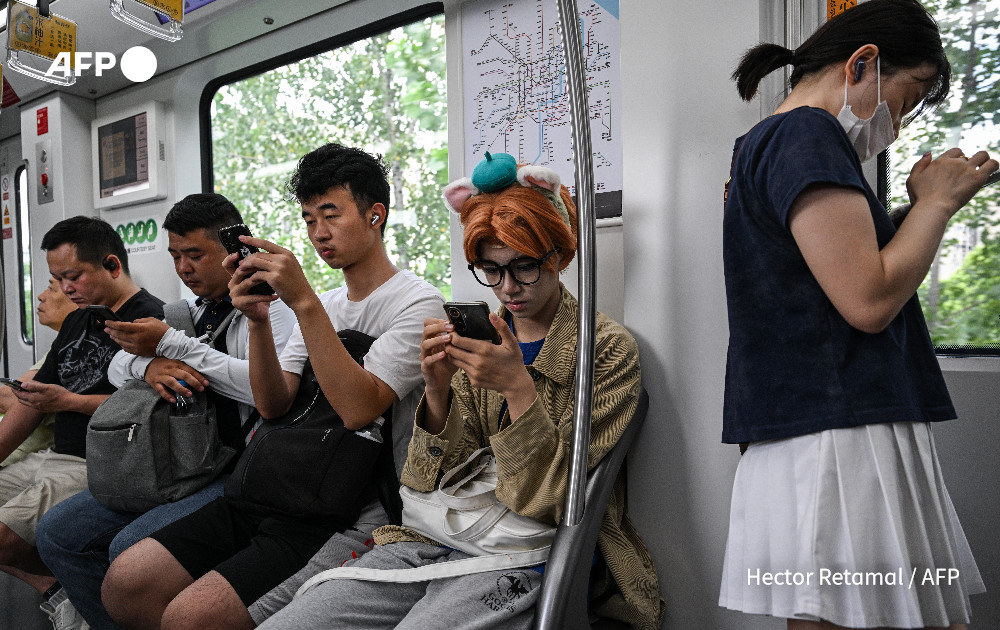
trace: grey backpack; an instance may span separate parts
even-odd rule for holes
[[[222,444],[218,434],[215,408],[207,404],[205,393],[195,391],[187,409],[180,415],[175,414],[175,405],[168,402],[143,380],[129,380],[99,406],[91,418],[87,430],[86,458],[89,490],[96,499],[111,509],[132,512],[144,512],[154,507],[181,499],[204,487],[219,475],[235,454],[235,450]],[[188,303],[182,300],[164,306],[165,319],[170,326],[193,337],[195,333]],[[214,346],[214,341],[223,334],[238,311],[234,309],[204,341]]]

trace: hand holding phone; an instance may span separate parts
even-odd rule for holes
[[[84,308],[96,318],[99,324],[103,325],[107,320],[118,321],[123,321],[110,307],[103,305],[89,305]]]
[[[25,391],[20,380],[3,377],[0,377],[0,384],[6,385],[10,387],[16,391]]]
[[[244,243],[239,240],[239,236],[254,236],[249,228],[244,224],[238,224],[222,228],[218,231],[220,241],[228,253],[233,254],[238,254],[240,262],[249,255],[261,251],[257,247]],[[273,295],[276,291],[266,282],[261,282],[249,289],[249,293],[256,295]]]
[[[474,302],[447,302],[444,306],[449,322],[454,326],[455,332],[464,337],[481,340],[490,341],[495,345],[501,345],[501,338],[489,318],[489,307],[485,302],[478,301]]]

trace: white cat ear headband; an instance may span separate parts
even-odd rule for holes
[[[514,157],[505,153],[492,154],[485,152],[485,159],[476,166],[470,178],[462,178],[447,185],[443,191],[445,203],[451,211],[458,213],[468,199],[483,192],[496,192],[518,182],[523,187],[536,189],[544,195],[555,207],[567,226],[571,226],[567,209],[560,195],[561,183],[559,175],[553,170],[544,166],[530,165],[518,167]]]

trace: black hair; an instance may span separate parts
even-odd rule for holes
[[[65,244],[71,244],[75,246],[78,260],[100,267],[104,266],[107,257],[112,254],[119,259],[124,273],[129,274],[128,255],[121,237],[108,223],[100,218],[81,215],[61,220],[46,232],[41,241],[41,250],[51,251]]]
[[[945,100],[950,89],[951,67],[945,53],[936,21],[917,0],[868,0],[839,14],[824,24],[794,51],[776,44],[763,43],[747,51],[732,75],[741,98],[749,102],[756,94],[760,81],[769,73],[791,63],[793,67],[789,82],[793,89],[804,76],[823,70],[831,64],[847,60],[857,50],[867,44],[874,44],[879,50],[881,73],[890,75],[903,68],[914,68],[929,62],[935,68],[931,88],[913,117],[926,107],[936,106]]]
[[[163,228],[170,232],[183,236],[196,229],[205,229],[210,238],[219,243],[218,230],[222,228],[244,222],[241,214],[232,202],[222,195],[213,193],[199,193],[189,195],[176,203],[167,214],[163,222]]]
[[[363,216],[376,203],[381,203],[386,209],[386,215],[390,206],[390,188],[388,180],[388,169],[380,155],[372,155],[358,148],[348,147],[335,143],[328,143],[303,156],[299,161],[296,169],[286,185],[286,189],[299,203],[308,202],[332,188],[346,185]],[[383,220],[380,231],[384,234],[387,221]]]

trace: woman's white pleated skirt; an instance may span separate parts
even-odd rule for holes
[[[922,628],[969,622],[970,611],[969,595],[986,591],[943,480],[929,423],[889,423],[830,430],[793,438],[751,444],[738,465],[734,486],[719,605],[740,611],[786,618],[821,620],[853,628]]]

